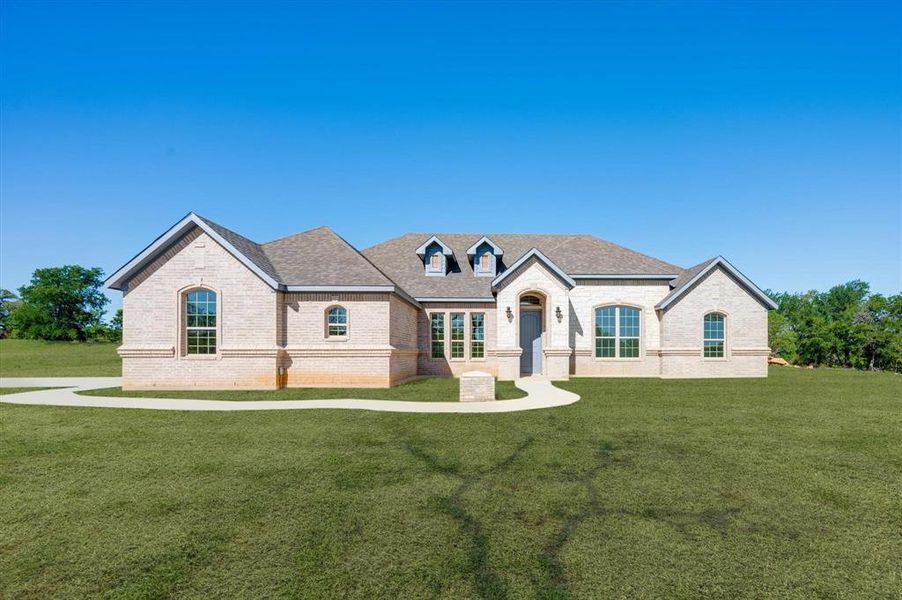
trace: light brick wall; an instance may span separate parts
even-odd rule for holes
[[[407,302],[396,296],[391,296],[390,301],[390,342],[393,349],[393,353],[390,362],[390,377],[392,385],[411,378],[417,376],[418,350],[418,310]]]
[[[571,372],[576,376],[632,377],[659,376],[660,362],[657,352],[661,345],[659,317],[654,308],[671,290],[666,280],[580,280],[575,288],[570,290],[571,311],[569,329],[570,344],[574,349],[574,356],[571,362]],[[595,358],[595,307],[622,304],[640,309],[640,355],[638,359]]]
[[[662,377],[754,377],[767,375],[768,342],[767,337],[767,309],[723,269],[717,268],[700,281],[664,313],[662,324],[663,343],[662,350]],[[725,359],[706,359],[702,357],[703,319],[708,312],[720,312],[726,316],[726,328]]]
[[[417,313],[417,329],[418,339],[417,343],[419,350],[418,375],[447,376],[458,376],[465,371],[478,370],[496,374],[496,359],[494,355],[497,330],[496,319],[497,312],[493,304],[482,303],[428,303]],[[450,325],[451,313],[465,313],[465,359],[450,359]],[[443,313],[445,317],[445,357],[440,359],[431,359],[430,332],[430,318],[432,313]],[[471,313],[483,313],[485,317],[484,329],[485,337],[485,357],[481,359],[471,359]]]
[[[285,354],[286,384],[290,387],[338,386],[385,387],[415,376],[415,344],[394,346],[390,341],[405,344],[415,339],[411,332],[415,317],[415,309],[398,298],[384,293],[285,293],[282,310],[285,330]],[[348,310],[348,335],[342,338],[328,337],[326,327],[326,310],[337,304]]]
[[[119,353],[123,355],[123,387],[127,389],[170,389],[271,388],[276,387],[277,351],[275,324],[277,297],[272,289],[205,233],[195,228],[128,282],[128,287],[123,297],[123,343]],[[218,314],[218,353],[214,356],[189,356],[184,353],[183,313],[184,292],[196,287],[205,287],[217,292]]]

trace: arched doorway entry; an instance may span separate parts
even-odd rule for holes
[[[527,292],[520,297],[519,306],[519,333],[520,347],[522,351],[520,359],[520,369],[521,375],[543,374],[543,359],[544,299],[542,295],[532,292]]]

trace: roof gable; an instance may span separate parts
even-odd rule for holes
[[[481,245],[485,244],[491,247],[492,251],[495,256],[503,256],[503,250],[487,236],[483,236],[468,248],[466,252],[468,256],[474,256]]]
[[[106,280],[105,285],[112,289],[122,290],[131,278],[190,230],[197,226],[218,243],[243,264],[273,288],[278,288],[279,284],[272,266],[265,255],[257,244],[229,230],[191,212],[167,230]]]
[[[681,275],[672,282],[673,290],[654,307],[659,310],[665,310],[679,300],[697,282],[718,267],[722,268],[731,275],[752,295],[769,309],[777,309],[778,305],[760,289],[722,256],[717,256],[683,271]]]
[[[522,256],[506,270],[492,280],[492,289],[498,287],[505,279],[512,278],[515,272],[525,265],[530,259],[534,258],[546,266],[550,271],[556,275],[571,288],[575,287],[575,281],[571,278],[557,265],[536,248],[532,248]]]
[[[437,236],[433,235],[416,249],[416,254],[420,256],[424,256],[431,245],[436,244],[441,248],[442,253],[446,256],[452,256],[453,252],[451,248],[440,240]]]

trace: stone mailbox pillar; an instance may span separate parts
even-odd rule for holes
[[[460,402],[487,401],[491,401],[495,400],[495,379],[493,375],[489,373],[480,371],[471,371],[463,373],[460,377]]]

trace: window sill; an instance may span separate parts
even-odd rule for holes
[[[596,362],[640,362],[645,359],[642,357],[631,357],[627,358],[613,357],[593,357]]]
[[[327,342],[348,342],[349,340],[349,336],[328,336],[323,339]]]

